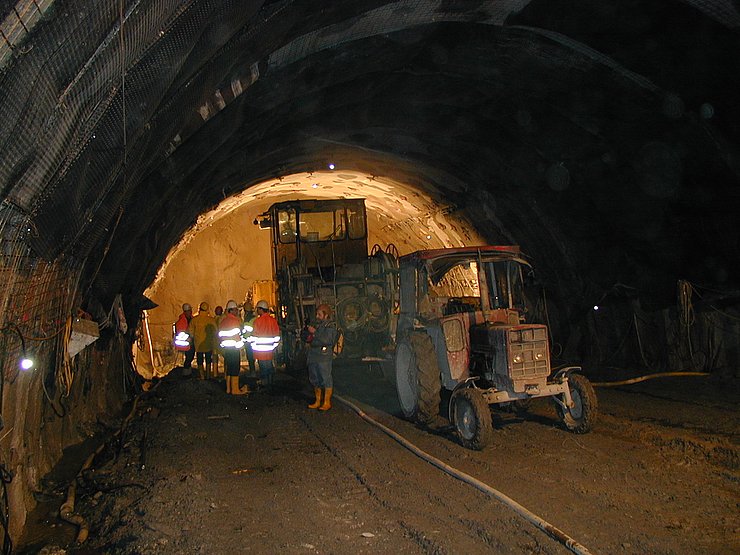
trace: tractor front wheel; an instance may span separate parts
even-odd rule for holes
[[[490,407],[479,390],[472,388],[466,388],[455,393],[453,400],[453,407],[454,423],[462,445],[470,449],[481,450],[490,444],[493,438],[493,428]]]
[[[596,420],[598,412],[598,405],[596,396],[593,387],[587,378],[578,374],[570,374],[567,379],[571,397],[573,401],[573,406],[569,408],[563,408],[560,403],[556,403],[557,412],[562,422],[567,429],[575,433],[581,434],[590,432]]]

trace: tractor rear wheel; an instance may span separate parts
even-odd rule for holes
[[[418,404],[418,386],[415,356],[408,339],[404,338],[397,341],[394,358],[395,372],[395,382],[399,401],[403,414],[407,418],[412,419],[416,412]]]
[[[441,378],[434,345],[430,336],[424,332],[416,332],[411,335],[411,342],[415,355],[419,388],[418,397],[418,408],[416,419],[418,423],[427,424],[435,420],[439,414],[440,406]]]
[[[426,332],[413,332],[408,339],[401,339],[397,345],[395,358],[396,382],[399,400],[404,416],[420,424],[428,424],[435,420],[439,414],[441,383],[440,374],[436,358],[436,354],[432,340]]]
[[[479,390],[474,388],[465,388],[455,393],[453,399],[453,410],[454,424],[461,442],[464,447],[476,450],[481,450],[490,444],[493,438],[493,427],[490,407]]]

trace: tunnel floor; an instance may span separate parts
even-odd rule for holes
[[[71,553],[501,553],[568,553],[567,549],[497,501],[432,466],[365,421],[339,401],[326,414],[307,409],[309,385],[281,372],[275,390],[238,397],[224,395],[222,382],[180,377],[173,372],[142,397],[120,443],[113,440],[79,480],[76,510],[90,523],[90,537],[83,545],[74,545],[75,528],[57,518],[67,483],[49,484],[47,499],[34,516],[18,553],[52,552],[57,547]],[[740,493],[738,465],[738,392],[708,378],[671,380],[670,384],[645,383],[616,389],[598,389],[601,416],[592,434],[573,435],[560,428],[551,404],[536,400],[526,414],[494,413],[494,445],[479,453],[460,447],[449,428],[422,429],[400,418],[394,390],[377,367],[345,365],[334,370],[337,393],[435,457],[506,494],[595,553],[740,553],[737,504]]]

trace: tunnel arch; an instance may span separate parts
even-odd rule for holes
[[[122,6],[90,0],[42,2],[0,2],[0,19],[14,30],[0,41],[0,126],[2,144],[0,227],[6,284],[1,294],[7,326],[18,325],[29,338],[59,334],[70,313],[84,307],[104,326],[99,348],[76,359],[87,381],[75,381],[76,421],[90,422],[116,404],[109,368],[127,367],[119,346],[129,349],[145,290],[172,248],[202,215],[236,193],[282,176],[318,170],[331,160],[367,175],[392,179],[428,194],[466,219],[487,243],[519,243],[532,258],[549,297],[551,323],[560,330],[570,356],[579,357],[608,328],[609,354],[628,344],[635,310],[651,310],[656,320],[677,321],[685,296],[677,296],[677,280],[705,288],[704,306],[735,306],[740,272],[737,183],[740,175],[739,121],[738,11],[734,3],[674,0],[573,3],[559,0],[387,2],[374,0],[352,2],[258,1],[123,2]],[[53,396],[67,388],[59,379],[64,345],[52,339],[38,344],[45,373],[22,377],[23,390],[3,390],[15,417],[12,464],[33,485],[38,475],[23,466],[31,444],[46,446],[37,472],[47,471],[62,446],[78,439],[42,398],[41,379]],[[130,330],[111,317],[114,299],[123,299]],[[18,503],[32,505],[31,494],[15,481]],[[604,301],[605,309],[596,321],[589,307]],[[20,21],[18,7],[27,8],[33,20]],[[20,347],[6,335],[13,358]],[[722,360],[735,360],[737,351],[729,349]],[[670,336],[658,323],[655,336]]]

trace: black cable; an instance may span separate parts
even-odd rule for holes
[[[3,528],[3,555],[9,555],[12,553],[13,545],[9,532],[9,511],[7,485],[12,481],[13,477],[11,473],[5,468],[4,464],[0,464],[0,480],[2,483],[2,509],[0,513],[0,524]]]

